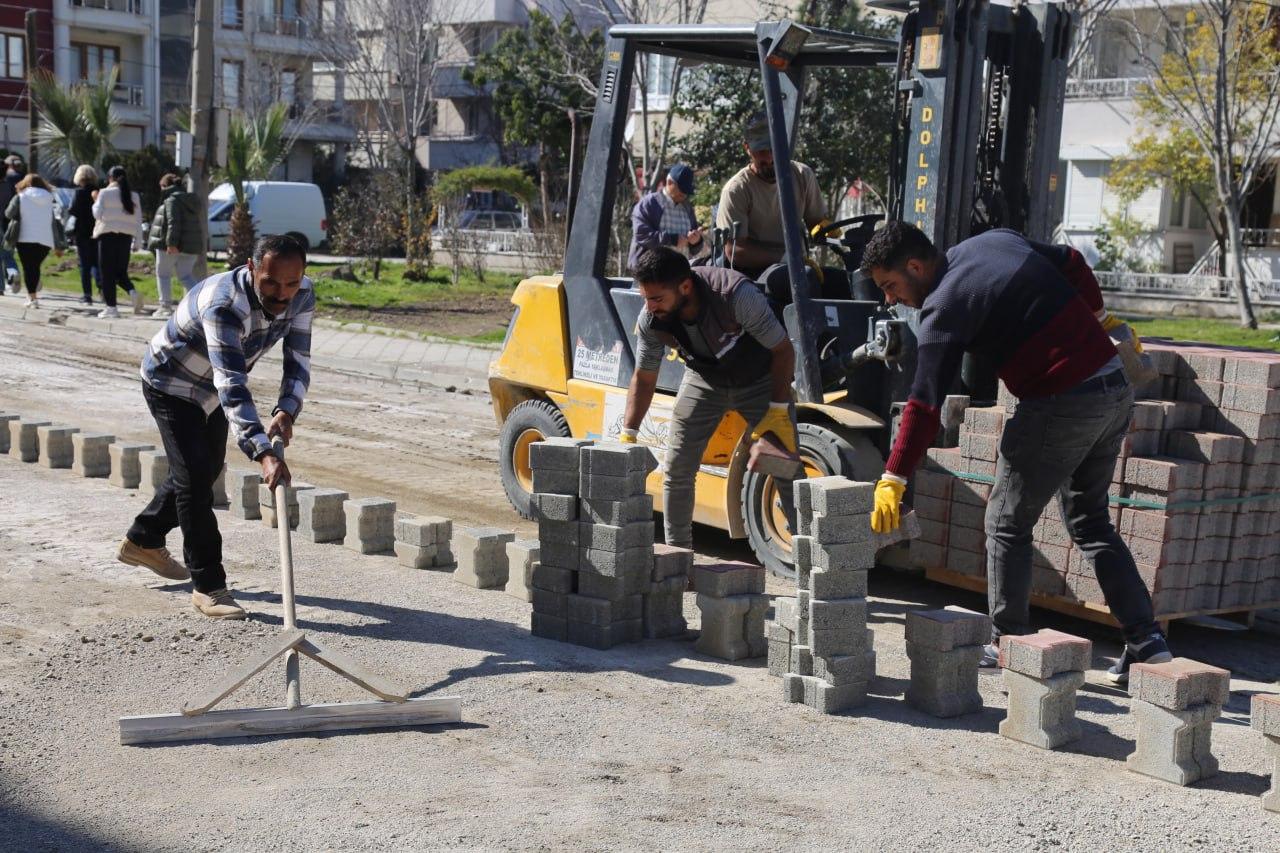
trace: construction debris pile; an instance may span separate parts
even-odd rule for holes
[[[1280,600],[1280,354],[1209,346],[1149,343],[1147,347],[1160,376],[1139,392],[1130,432],[1121,449],[1110,492],[1112,519],[1129,547],[1153,596],[1157,617],[1274,607]],[[986,561],[983,523],[1008,404],[1014,402],[1002,388],[999,406],[966,409],[957,448],[932,448],[914,483],[914,505],[920,520],[922,537],[911,546],[914,564],[985,579]],[[1088,559],[1072,544],[1056,501],[1050,501],[1034,531],[1033,594],[1098,609],[1105,601]]]

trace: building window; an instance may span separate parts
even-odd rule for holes
[[[225,108],[238,109],[241,105],[241,96],[243,72],[243,67],[241,62],[223,60],[221,68],[222,103]]]
[[[297,100],[297,72],[292,70],[285,70],[280,73],[279,84],[279,101],[287,105],[293,106]]]
[[[5,33],[0,35],[0,76],[15,79],[24,79],[24,41],[23,36]]]
[[[337,24],[337,0],[319,0],[318,7],[318,20],[320,27],[327,31],[333,31]]]
[[[645,69],[645,93],[648,110],[666,110],[669,106],[674,84],[676,61],[675,57],[651,54],[646,57],[647,65]],[[636,98],[635,109],[639,110],[641,106],[640,99]]]
[[[120,63],[120,55],[119,48],[115,46],[78,43],[73,42],[71,46],[72,68],[72,78],[86,81],[97,81],[107,78]]]
[[[243,26],[243,0],[221,0],[221,24],[223,28],[232,29],[241,29]]]

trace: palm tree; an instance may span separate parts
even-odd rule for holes
[[[35,69],[29,78],[30,92],[41,118],[32,136],[33,141],[55,169],[69,171],[82,163],[100,167],[104,156],[114,151],[111,141],[121,123],[114,106],[113,94],[118,76],[118,68],[113,68],[109,74],[96,82],[85,82],[66,88],[46,69]]]
[[[231,184],[236,200],[230,220],[227,248],[229,266],[235,267],[245,263],[250,256],[255,238],[255,229],[248,207],[244,186],[247,181],[266,180],[274,169],[285,159],[296,138],[287,132],[288,106],[282,103],[275,103],[262,112],[251,117],[237,115],[229,122],[226,165],[216,175],[217,179]]]

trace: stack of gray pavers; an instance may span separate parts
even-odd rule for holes
[[[506,544],[508,576],[504,591],[511,596],[525,602],[531,602],[531,586],[533,570],[539,559],[539,544],[537,540],[518,539]]]
[[[1211,727],[1229,697],[1230,673],[1226,670],[1184,658],[1175,658],[1170,662],[1158,664],[1135,664],[1131,667],[1128,687],[1132,702],[1130,712],[1137,722],[1136,750],[1126,759],[1130,770],[1183,786],[1217,774],[1218,763],[1211,750]]]
[[[452,548],[452,520],[435,516],[414,516],[400,513],[395,520],[395,537],[394,550],[399,564],[416,569],[431,569],[451,567],[455,563]]]
[[[86,478],[104,478],[109,476],[112,469],[109,447],[115,440],[113,435],[94,433],[77,433],[72,436],[74,454],[73,471]]]
[[[552,438],[530,446],[533,481],[532,507],[539,526],[539,559],[531,574],[532,633],[601,650],[644,637],[645,595],[659,585],[658,596],[674,584],[668,577],[656,578],[651,498],[645,493],[646,478],[656,465],[648,448],[618,444],[598,445],[581,439]],[[674,630],[674,625],[659,626],[655,619],[654,630]],[[673,564],[665,562],[662,572]]]
[[[1262,794],[1262,805],[1264,809],[1280,813],[1280,695],[1270,694],[1255,694],[1252,699],[1251,712],[1251,726],[1265,737],[1269,763],[1272,765],[1272,784],[1270,790]]]
[[[258,501],[260,509],[260,518],[267,527],[276,528],[278,523],[278,516],[280,508],[276,506],[276,492],[265,484],[260,482],[258,486]],[[299,521],[299,513],[298,492],[314,488],[311,484],[295,481],[285,486],[285,498],[286,502],[285,513],[290,529],[297,529]],[[148,454],[143,452],[142,457],[144,461],[144,483],[146,478],[145,465]]]
[[[990,639],[991,621],[989,616],[953,606],[941,610],[913,611],[907,614],[905,629],[906,650],[910,663],[910,683],[905,697],[908,704],[931,715],[944,718],[973,712],[982,709],[982,700],[978,690],[978,667],[985,643]]]
[[[1008,695],[1008,713],[998,730],[1003,736],[1045,749],[1054,749],[1078,739],[1082,733],[1076,718],[1076,691],[1085,681],[1085,673],[1091,658],[1091,644],[1089,640],[1049,629],[1044,629],[1034,634],[1021,636],[1005,635],[1000,638],[999,659]]]
[[[764,621],[769,602],[764,594],[765,580],[763,567],[741,562],[726,562],[694,566],[694,588],[697,594],[696,602],[701,615],[701,628],[695,647],[699,653],[729,661],[764,656],[767,652]]]
[[[35,463],[39,458],[39,445],[38,428],[50,425],[50,421],[19,419],[9,421],[10,435],[9,456],[26,463]]]
[[[509,572],[507,553],[507,546],[514,541],[514,533],[495,528],[479,528],[457,527],[452,544],[457,563],[453,573],[453,580],[476,589],[499,589],[505,587]]]
[[[327,488],[311,488],[297,492],[298,510],[298,519],[297,530],[300,537],[314,543],[327,543],[344,542],[346,535],[346,518],[344,504],[349,498],[348,492]],[[239,502],[243,502],[243,496],[239,496]]]
[[[37,431],[40,448],[40,464],[44,467],[55,469],[70,469],[74,461],[74,449],[71,437],[80,432],[79,428],[62,425],[49,425],[39,427]]]
[[[116,441],[109,446],[110,472],[108,478],[108,483],[122,488],[131,489],[139,488],[141,482],[142,472],[140,453],[154,449],[154,445],[134,442]],[[256,488],[254,502],[256,508]]]
[[[687,629],[687,623],[683,613],[683,601],[689,578],[692,574],[694,554],[692,550],[661,544],[655,544],[653,567],[650,581],[644,594],[643,607],[643,635],[647,639],[683,637]]]
[[[261,510],[259,500],[259,488],[261,484],[261,475],[256,472],[237,470],[231,470],[230,475],[230,487],[228,491],[230,513],[238,517],[247,520],[261,519]]]
[[[11,438],[10,427],[11,423],[21,420],[18,414],[0,412],[0,454],[9,454]]]
[[[793,617],[785,610],[777,623],[791,632],[790,662],[783,680],[786,701],[801,702],[824,713],[834,713],[863,704],[868,685],[875,675],[874,633],[867,626],[867,571],[873,566],[878,542],[870,530],[869,518],[873,503],[873,484],[854,482],[842,477],[822,477],[795,482],[797,519],[800,533],[791,540],[798,584]],[[784,644],[780,629],[774,628],[770,636],[778,653]]]
[[[146,496],[154,497],[167,478],[169,470],[167,455],[163,449],[144,450],[138,453],[141,475],[138,488],[141,493]]]
[[[388,554],[394,551],[396,503],[387,499],[374,497],[361,499],[348,499],[343,502],[343,511],[345,515],[345,528],[344,547],[362,554]]]

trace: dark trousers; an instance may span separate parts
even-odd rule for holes
[[[99,269],[98,248],[96,241],[90,237],[77,237],[75,242],[83,295],[86,300],[92,303],[93,286],[96,281],[101,287],[101,277]]]
[[[18,243],[16,247],[28,295],[35,295],[39,288],[40,280],[41,266],[50,252],[50,247],[37,243]]]
[[[195,403],[159,392],[143,383],[143,395],[156,422],[168,460],[169,474],[149,504],[136,518],[127,535],[134,544],[148,548],[163,547],[168,533],[177,526],[182,529],[184,561],[191,574],[194,590],[207,593],[224,588],[226,584],[221,551],[222,541],[213,510],[213,485],[224,463],[229,425],[220,406],[209,416]]]
[[[1029,602],[1032,576],[1033,528],[1047,504],[1056,494],[1068,534],[1091,564],[1111,612],[1121,624],[1127,641],[1140,643],[1157,630],[1151,598],[1129,550],[1112,523],[1108,507],[1109,490],[1119,450],[1129,426],[1134,399],[1131,387],[1125,382],[1105,390],[1019,401],[1005,426],[1000,444],[995,482],[986,512],[988,592],[994,639],[1003,634],[1030,634]]]
[[[98,264],[104,301],[108,307],[116,307],[116,290],[117,286],[131,294],[134,289],[128,277],[128,266],[133,237],[121,234],[107,233],[98,237]]]

